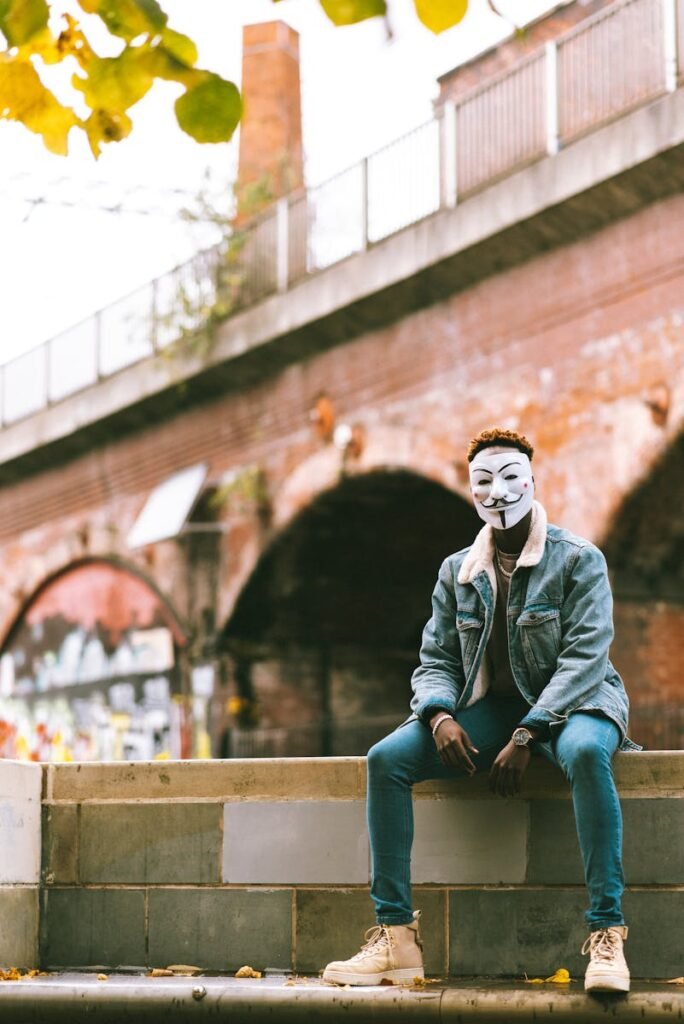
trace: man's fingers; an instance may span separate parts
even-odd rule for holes
[[[450,767],[459,768],[463,768],[468,774],[472,774],[476,771],[476,767],[471,760],[466,751],[464,746],[456,740],[452,740],[441,749],[439,753],[443,763]]]
[[[462,729],[462,738],[464,747],[477,754],[479,751],[474,745],[471,740],[468,734]]]

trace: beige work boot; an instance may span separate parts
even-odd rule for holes
[[[592,932],[582,947],[582,954],[591,956],[585,975],[585,991],[607,991],[628,992],[630,988],[630,973],[624,957],[623,942],[627,938],[628,930],[627,926],[614,926]]]
[[[378,925],[366,932],[365,942],[360,951],[348,960],[329,962],[323,973],[323,981],[339,984],[358,985],[379,985],[383,980],[396,984],[411,984],[415,978],[424,978],[422,943],[419,931],[420,911],[414,911],[414,923],[407,925]]]

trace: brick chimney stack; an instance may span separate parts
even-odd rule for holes
[[[243,27],[242,90],[245,112],[241,123],[238,178],[238,200],[240,215],[247,217],[273,200],[303,187],[303,172],[299,40],[298,33],[281,21],[272,21]]]

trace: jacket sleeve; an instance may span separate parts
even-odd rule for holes
[[[441,566],[437,582],[432,595],[432,614],[423,631],[420,653],[420,664],[413,673],[411,683],[414,696],[411,701],[411,709],[423,721],[425,712],[438,706],[453,714],[464,685],[464,679],[460,645],[456,623],[456,602],[451,568],[446,560]]]
[[[561,647],[555,672],[530,711],[521,721],[522,725],[541,728],[543,735],[551,724],[564,721],[570,712],[580,706],[605,681],[610,644],[613,638],[612,597],[604,555],[595,546],[588,545],[579,549],[570,571],[561,612]]]

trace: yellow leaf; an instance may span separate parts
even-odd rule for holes
[[[533,984],[542,984],[546,983],[565,984],[569,983],[571,980],[569,972],[564,968],[558,968],[553,975],[545,979],[539,978],[528,979],[526,975],[525,979],[526,983]]]
[[[170,56],[184,64],[191,66],[195,64],[198,58],[198,53],[196,45],[189,37],[168,28],[165,28],[161,35],[161,40],[160,44],[163,48]]]
[[[422,23],[434,33],[438,34],[459,23],[466,14],[468,6],[468,0],[414,0],[416,12]]]
[[[83,92],[86,101],[91,110],[100,109],[113,113],[123,113],[145,96],[153,83],[154,77],[149,65],[149,49],[145,47],[126,47],[119,56],[112,58],[97,58],[89,63],[87,77],[72,76],[73,86]]]
[[[251,978],[258,979],[262,977],[262,973],[256,970],[249,965],[245,965],[235,972],[235,978]]]
[[[675,978],[671,979],[669,979],[666,983],[670,984],[683,985],[684,985],[684,976],[683,976]]]
[[[564,968],[558,968],[551,977],[546,978],[547,983],[548,982],[559,984],[564,984],[569,983],[571,979],[568,970]]]
[[[124,113],[113,113],[109,111],[99,109],[94,111],[82,125],[86,132],[91,150],[96,159],[100,155],[101,143],[117,142],[126,137],[132,129],[132,120]]]
[[[6,38],[10,47],[19,46],[26,43],[36,35],[46,28],[49,16],[49,10],[46,0],[0,0],[0,30]]]
[[[167,16],[155,0],[79,0],[80,6],[88,13],[97,14],[104,22],[109,31],[113,34],[130,41],[141,35],[149,35],[161,32],[167,23]]]
[[[30,130],[41,135],[47,148],[58,155],[66,155],[68,148],[68,135],[71,128],[80,123],[74,112],[60,104],[56,98],[43,84],[31,62],[0,59],[0,118],[22,122]]]
[[[354,24],[372,17],[384,15],[386,11],[386,5],[385,0],[320,0],[322,8],[332,22],[337,26]]]
[[[97,975],[97,980],[100,981],[107,981],[109,976],[103,973],[101,973]]]

